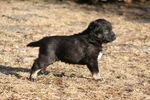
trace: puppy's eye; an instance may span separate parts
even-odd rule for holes
[[[107,30],[103,33],[108,34],[109,34],[109,31]]]

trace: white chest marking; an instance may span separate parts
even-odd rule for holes
[[[100,52],[99,53],[97,60],[100,60],[103,54],[104,53]]]

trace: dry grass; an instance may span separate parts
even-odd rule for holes
[[[48,3],[23,1],[25,2],[17,1],[0,1],[0,46],[0,99],[3,100],[9,99],[10,100],[24,100],[28,99],[33,100],[68,100],[72,99],[79,100],[150,100],[150,28],[148,10],[147,14],[140,9],[140,13],[145,14],[147,19],[142,19],[144,17],[131,15],[127,9],[127,8],[122,7],[117,10],[117,8],[113,10],[116,6],[110,5],[106,5],[102,7],[97,7],[84,5],[80,5],[73,3],[69,2],[61,3],[50,2]],[[102,81],[96,81],[92,80],[89,72],[85,66],[73,65],[69,65],[61,62],[57,62],[49,66],[47,70],[50,72],[48,75],[43,75],[39,76],[39,80],[36,82],[31,82],[26,79],[29,75],[29,70],[32,65],[33,61],[37,56],[38,52],[38,48],[27,48],[26,44],[34,40],[38,40],[44,36],[53,35],[67,35],[76,33],[81,31],[86,28],[90,21],[97,19],[98,18],[104,18],[111,21],[113,24],[114,30],[118,36],[116,41],[112,43],[105,46],[104,55],[99,63],[99,65],[101,72],[101,76],[105,79]],[[139,9],[133,9],[139,13]],[[66,74],[65,75],[61,77],[62,74]]]

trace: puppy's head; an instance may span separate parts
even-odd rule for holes
[[[91,38],[96,40],[97,41],[101,42],[102,43],[106,43],[111,42],[116,39],[116,35],[115,34],[112,30],[112,26],[110,22],[104,19],[98,19],[90,23],[87,29],[87,31],[88,31]]]

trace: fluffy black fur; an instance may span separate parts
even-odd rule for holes
[[[99,73],[98,64],[97,58],[100,51],[101,53],[102,49],[102,44],[105,43],[111,42],[117,38],[112,30],[112,28],[111,23],[104,19],[97,19],[89,24],[88,28],[82,32],[78,34],[67,36],[55,36],[45,37],[42,39],[38,41],[29,43],[27,46],[34,47],[40,47],[39,51],[39,55],[37,59],[35,61],[31,69],[30,78],[30,80],[34,80],[35,79],[37,75],[32,75],[37,73],[42,70],[41,69],[45,68],[56,61],[60,60],[67,63],[74,64],[78,64],[87,65],[88,68],[92,74],[93,75]]]
[[[99,2],[99,0],[77,0],[78,3],[85,4],[83,3],[91,4],[95,4]]]

